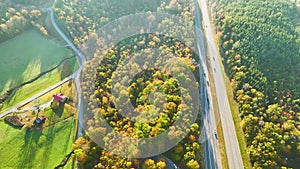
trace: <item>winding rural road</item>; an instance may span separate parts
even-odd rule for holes
[[[208,8],[206,0],[197,0],[201,7],[203,23],[205,24],[205,32],[207,40],[208,53],[211,60],[211,66],[213,69],[213,77],[217,99],[223,131],[227,156],[229,168],[232,169],[242,169],[244,168],[242,160],[239,146],[233,121],[229,105],[227,96],[226,89],[220,63],[218,59],[217,50],[214,40],[213,30],[210,23]]]
[[[79,58],[79,68],[72,74],[56,84],[37,94],[29,98],[22,102],[17,104],[4,112],[0,114],[0,118],[1,118],[11,113],[18,111],[18,108],[23,106],[36,99],[51,91],[60,86],[66,82],[72,79],[75,79],[76,87],[78,95],[78,123],[77,138],[81,136],[82,134],[82,128],[81,123],[83,116],[83,111],[81,103],[82,103],[81,96],[80,75],[81,72],[83,68],[83,66],[85,62],[85,57],[81,52],[80,50],[76,48],[76,47],[61,30],[58,26],[55,21],[54,13],[52,8],[41,8],[41,10],[48,11],[50,12],[51,23],[55,29],[68,45],[69,45]]]
[[[78,110],[78,123],[77,138],[81,136],[82,136],[82,127],[81,123],[83,119],[83,114],[82,99],[81,90],[80,79],[80,75],[83,68],[84,64],[86,60],[85,57],[81,51],[73,44],[71,40],[68,39],[68,38],[58,26],[55,21],[54,13],[52,8],[48,8],[46,9],[50,11],[51,22],[53,26],[55,29],[59,34],[72,49],[80,59],[79,65],[80,65],[78,69],[73,75],[75,80],[77,92],[78,104],[77,106]]]

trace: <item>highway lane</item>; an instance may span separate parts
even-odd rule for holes
[[[220,114],[224,137],[226,150],[227,154],[228,164],[230,169],[242,169],[244,168],[241,156],[238,142],[233,121],[229,105],[225,86],[221,68],[220,63],[218,59],[217,50],[214,40],[213,30],[211,26],[207,4],[206,0],[198,0],[199,5],[200,3],[202,13],[203,21],[205,25],[205,33],[208,43],[208,53],[210,58],[212,58],[211,66],[213,70],[212,75],[213,73],[213,78],[215,86],[216,95],[217,97],[218,107]]]
[[[219,144],[217,138],[213,136],[216,129],[216,125],[219,120],[215,120],[214,109],[211,103],[212,103],[212,98],[210,90],[208,75],[207,63],[206,54],[204,43],[204,35],[202,31],[201,21],[198,1],[194,0],[195,8],[195,22],[197,39],[198,51],[200,62],[201,67],[200,74],[201,93],[202,115],[202,122],[203,126],[199,140],[204,146],[204,155],[205,167],[208,169],[221,169],[222,167],[221,160],[221,156],[219,150]]]

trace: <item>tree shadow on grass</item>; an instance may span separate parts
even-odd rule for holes
[[[53,107],[52,109],[55,114],[59,117],[61,117],[63,113],[65,105],[65,103],[59,103],[58,106]]]
[[[21,126],[17,126],[11,123],[6,121],[7,120],[4,120],[5,124],[6,124],[15,129],[18,129],[19,130],[23,128]]]
[[[64,143],[59,150],[61,151],[62,155],[63,156],[64,154],[64,157],[62,157],[61,158],[62,161],[60,163],[58,162],[55,168],[55,169],[59,168],[57,169],[64,168],[67,164],[68,163],[72,163],[73,158],[70,158],[66,160],[67,156],[70,155],[70,151],[74,152],[73,151],[75,150],[69,150],[70,146],[71,147],[69,143],[71,139],[72,143],[73,142],[72,131],[74,130],[73,125],[72,127],[68,127],[68,129],[64,130],[65,135],[64,139],[65,139],[63,143]],[[67,121],[63,121],[63,125],[68,125],[68,126],[70,125],[66,123],[71,123],[71,122]],[[72,121],[73,124],[74,121]]]
[[[22,152],[19,153],[20,162],[18,168],[35,168],[33,165],[33,161],[36,154],[36,152],[39,148],[37,144],[39,139],[42,134],[42,131],[40,130],[32,130],[26,129],[26,132],[24,138],[24,144],[22,147]]]
[[[44,146],[43,156],[41,160],[42,162],[41,167],[44,168],[49,168],[49,164],[50,156],[54,140],[56,132],[55,129],[55,121],[50,122],[49,125],[52,126],[48,128],[47,133],[45,136],[46,136],[47,140],[45,145]],[[53,112],[49,118],[49,120],[52,119],[54,119],[55,114]],[[54,109],[53,111],[55,112]],[[59,114],[59,111],[58,112]]]
[[[44,150],[42,154],[43,154],[41,161],[42,161],[41,168],[48,168],[52,166],[49,166],[50,156],[52,148],[55,135],[55,131],[54,126],[53,126],[49,128],[47,134],[45,135],[47,139],[46,144],[44,146]]]
[[[23,76],[20,76],[23,74],[20,72],[21,74],[17,77],[13,76],[15,77],[11,77],[8,79],[0,79],[5,82],[4,85],[0,85],[0,93],[4,90],[4,86],[6,88],[6,92],[9,91],[10,91],[16,87],[17,86],[21,84],[24,80]],[[11,96],[12,96],[16,93],[11,93],[10,97]],[[13,92],[16,92],[16,90],[13,90]],[[25,69],[24,70],[25,72]]]
[[[9,95],[7,99],[6,97],[6,101],[5,99],[3,103],[6,103],[8,106],[10,103],[14,103],[16,99],[17,96],[16,95],[17,90],[13,90]]]
[[[66,143],[63,148],[63,152],[67,152],[68,150],[69,143],[68,145],[67,143],[69,142],[69,139],[72,139],[71,136],[74,129],[73,127],[69,127],[68,133],[64,133],[68,136],[66,137],[68,140],[66,140]]]

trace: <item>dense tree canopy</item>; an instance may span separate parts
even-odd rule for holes
[[[96,97],[91,99],[96,101],[98,107],[93,118],[88,119],[89,133],[104,132],[100,129],[102,125],[98,119],[100,115],[104,117],[106,121],[110,124],[112,128],[120,133],[137,138],[143,138],[154,137],[165,131],[177,120],[178,116],[183,116],[183,120],[189,120],[189,115],[180,112],[189,112],[192,105],[182,102],[181,98],[182,92],[186,90],[181,87],[176,79],[170,75],[170,72],[163,71],[159,67],[152,66],[134,76],[132,80],[127,74],[131,71],[136,72],[142,67],[146,67],[150,65],[151,59],[147,63],[146,58],[151,58],[156,54],[148,48],[151,47],[152,40],[160,41],[157,45],[161,45],[163,50],[171,51],[181,56],[182,61],[189,65],[190,70],[196,70],[191,59],[196,56],[190,49],[180,42],[161,35],[145,34],[140,34],[126,39],[118,44],[105,55],[97,69],[96,78],[96,89],[93,94]],[[190,133],[180,144],[184,144],[186,148],[179,151],[175,148],[168,153],[173,154],[169,157],[176,162],[185,166],[195,168],[199,167],[198,157],[200,148],[196,138],[199,138],[199,125],[194,123]],[[116,71],[118,64],[126,58],[134,58],[139,62],[143,64],[132,67],[123,73],[122,71]],[[117,97],[112,95],[111,91],[112,87],[112,79],[117,77],[121,82],[131,80],[130,84],[127,88],[120,83],[115,83],[115,90],[119,90]],[[125,110],[127,115],[139,116],[142,119],[136,119],[137,123],[123,116],[120,112],[124,112]],[[182,134],[181,128],[178,128],[167,133],[170,137]],[[126,108],[127,103],[134,105],[134,110],[117,108],[115,102],[122,104],[118,107]],[[191,83],[190,79],[182,73],[181,78],[181,82],[187,81],[187,83]],[[134,44],[140,42],[140,38],[146,42],[136,48]],[[154,59],[156,63],[164,62],[159,57]],[[105,166],[105,162],[100,160],[97,166]],[[94,79],[95,77],[88,74],[84,79]],[[89,98],[89,92],[84,93],[84,98]],[[181,67],[172,66],[172,70],[181,69]],[[121,165],[127,165],[127,163],[132,161],[125,160]],[[88,109],[93,110],[93,105],[89,105]],[[189,94],[184,98],[189,101]],[[83,88],[88,89],[84,83]],[[142,52],[136,54],[136,51]],[[198,70],[193,72],[197,74]],[[160,92],[155,91],[162,91],[164,95]]]
[[[134,138],[144,138],[155,137],[170,128],[168,134],[170,138],[183,134],[184,128],[169,127],[177,120],[179,116],[183,118],[183,123],[191,121],[191,115],[181,112],[191,112],[191,96],[187,95],[191,90],[182,88],[178,81],[198,87],[199,83],[194,84],[187,74],[181,73],[175,78],[171,72],[181,72],[182,66],[169,66],[171,71],[164,71],[161,64],[167,61],[157,56],[154,49],[165,53],[167,59],[169,54],[175,55],[193,73],[195,77],[199,78],[197,63],[198,57],[188,46],[176,38],[154,33],[141,33],[124,39],[108,49],[98,37],[97,30],[106,24],[122,16],[142,12],[166,12],[186,19],[189,24],[193,25],[193,1],[187,0],[177,0],[165,1],[157,0],[151,1],[129,0],[126,4],[117,0],[101,1],[96,0],[84,1],[61,0],[57,2],[55,11],[58,19],[66,26],[75,44],[79,45],[90,57],[85,66],[82,87],[84,100],[90,100],[86,109],[92,112],[92,116],[87,121],[88,133],[101,133],[105,132],[98,117],[103,117],[115,131]],[[200,168],[200,146],[197,142],[200,133],[199,116],[185,138],[175,147],[168,151],[166,155],[182,168]],[[90,144],[86,144],[88,148],[80,146],[77,140],[74,146],[75,152],[79,152],[77,157],[83,168],[102,168],[138,168],[139,160],[114,155],[110,152],[100,149],[100,156],[91,156],[87,153],[93,149]],[[159,26],[168,28],[173,26],[175,31],[182,30],[183,37],[192,31],[167,19]],[[165,168],[165,161],[154,162],[147,159],[143,168]],[[124,70],[118,68],[124,61],[132,59],[138,62]],[[124,112],[140,119],[130,119],[123,116]],[[118,92],[117,98],[112,93],[112,84]],[[134,110],[125,109],[128,102],[133,105]],[[101,138],[105,142],[115,142],[109,137]],[[81,138],[88,143],[92,142],[89,137]],[[128,72],[138,73],[132,78],[128,75]],[[113,83],[114,78],[119,79],[119,83]],[[123,82],[130,82],[129,86],[124,86]],[[180,98],[185,94],[185,102]],[[147,19],[156,19],[153,15]],[[95,71],[92,67],[98,67]],[[140,72],[140,68],[146,68]],[[95,86],[91,85],[94,80]]]
[[[231,83],[234,89],[235,98],[239,104],[239,109],[246,140],[251,161],[254,168],[279,168],[288,166],[295,167],[300,167],[290,164],[289,162],[300,157],[299,151],[300,139],[299,121],[300,75],[300,65],[299,22],[299,15],[294,2],[281,0],[271,1],[254,0],[250,1],[243,1],[215,0],[210,3],[214,12],[217,35],[217,39],[220,46],[220,50],[226,69],[227,73],[231,79]]]
[[[47,30],[42,26],[38,23],[38,18],[39,20],[42,14],[40,10],[36,9],[26,10],[28,9],[23,8],[19,10],[11,6],[8,6],[6,3],[0,2],[0,19],[1,17],[0,24],[0,42],[2,42],[11,38],[19,34],[27,29],[32,27],[34,26],[38,28],[43,34],[47,35]]]

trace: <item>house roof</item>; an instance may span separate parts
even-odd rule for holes
[[[66,95],[65,97],[62,93],[57,93],[59,94],[54,94],[53,97],[55,101],[64,101],[66,99]]]
[[[46,117],[44,116],[40,116],[36,118],[35,121],[36,123],[41,124],[39,123],[44,123],[46,119]]]
[[[44,115],[39,116],[38,118],[42,120],[46,118]]]

